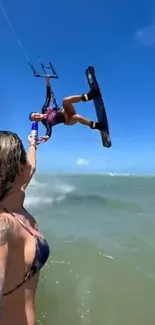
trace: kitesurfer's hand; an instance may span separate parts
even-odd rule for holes
[[[50,82],[51,76],[49,75],[47,75],[45,79],[46,79],[46,82],[48,86],[50,86]]]
[[[43,136],[41,137],[40,138],[40,142],[44,142],[43,143],[47,141],[48,141],[49,137],[50,136]]]

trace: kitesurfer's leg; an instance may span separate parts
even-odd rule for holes
[[[73,115],[69,120],[68,118],[65,122],[66,125],[73,125],[77,123],[79,123],[83,125],[89,126],[90,128],[90,121],[84,117],[80,115],[77,114]]]
[[[77,95],[66,97],[63,99],[63,106],[65,106],[73,103],[77,103],[83,101],[89,101],[94,99],[100,97],[100,92],[98,88],[97,87],[92,89],[87,93],[85,93],[81,95]]]
[[[82,101],[82,95],[76,95],[72,96],[69,96],[64,98],[63,101],[63,105],[65,105],[69,103],[77,103]]]
[[[70,118],[70,119],[66,121],[66,125],[72,125],[78,123],[82,124],[83,125],[89,126],[92,129],[96,129],[102,131],[103,129],[102,125],[100,123],[92,121],[90,121],[84,117],[80,115],[76,114],[74,115]]]
[[[67,120],[71,118],[72,116],[76,114],[76,111],[73,105],[71,104],[74,103],[81,101],[79,100],[79,96],[73,96],[71,97],[67,97],[63,99],[63,106],[65,118]]]
[[[74,115],[70,118],[70,119],[66,121],[66,125],[73,125],[77,123],[79,123],[86,126],[90,127],[91,129],[98,130],[102,133],[103,133],[105,138],[107,142],[110,142],[110,138],[106,131],[104,129],[102,125],[98,122],[94,121],[90,121],[84,117],[80,115],[76,114]]]
[[[67,97],[63,99],[63,102],[64,114],[68,115],[68,117],[70,117],[76,114],[76,111],[73,105],[71,104],[76,103],[83,101],[88,101],[99,97],[100,96],[100,92],[98,88],[94,88],[87,93],[80,95],[76,95]],[[67,117],[66,118],[67,120]]]

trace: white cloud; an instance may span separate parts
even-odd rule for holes
[[[144,46],[151,46],[155,44],[155,24],[152,25],[148,26],[147,26],[141,29],[137,30],[135,36],[137,41],[141,43]]]
[[[90,161],[87,159],[82,158],[78,158],[78,160],[76,162],[77,165],[80,166],[86,166],[90,165]]]

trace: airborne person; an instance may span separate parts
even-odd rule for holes
[[[62,102],[62,108],[56,108],[50,107],[50,104],[52,96],[51,93],[52,93],[50,83],[50,76],[46,76],[46,99],[42,109],[41,113],[37,112],[31,112],[29,116],[30,120],[33,121],[42,122],[46,129],[46,134],[40,138],[40,142],[46,142],[51,136],[52,132],[52,128],[58,124],[63,123],[69,126],[79,123],[83,125],[87,126],[92,129],[101,131],[103,133],[106,140],[108,142],[110,141],[109,136],[104,130],[102,125],[98,122],[94,121],[90,121],[84,117],[80,115],[76,114],[76,111],[73,103],[83,102],[92,100],[100,96],[100,91],[97,87],[87,93],[80,95],[76,95],[64,98]]]

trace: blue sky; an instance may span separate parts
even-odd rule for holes
[[[54,128],[51,140],[38,148],[38,170],[63,171],[69,171],[130,172],[151,173],[155,171],[155,2],[150,0],[138,1],[131,0],[123,1],[106,0],[84,1],[80,0],[76,3],[72,1],[48,0],[43,1],[37,0],[23,2],[18,0],[1,0],[10,19],[28,55],[36,67],[40,68],[36,57],[40,54],[45,62],[52,61],[59,75],[59,80],[53,80],[53,88],[60,106],[63,97],[70,95],[83,93],[88,87],[85,76],[85,70],[88,65],[94,65],[106,106],[111,136],[113,145],[111,149],[106,149],[102,147],[99,133],[83,126],[78,125],[71,127],[60,125]],[[27,138],[30,128],[28,117],[30,111],[39,111],[44,101],[45,93],[44,80],[33,77],[19,46],[6,21],[2,12],[0,10],[0,42],[1,46],[0,57],[1,66],[0,81],[1,88],[0,103],[1,115],[0,128],[17,132],[27,147]],[[92,120],[96,120],[95,110],[92,103],[81,103],[76,105],[77,112]],[[44,135],[44,127],[40,126],[39,134]]]

